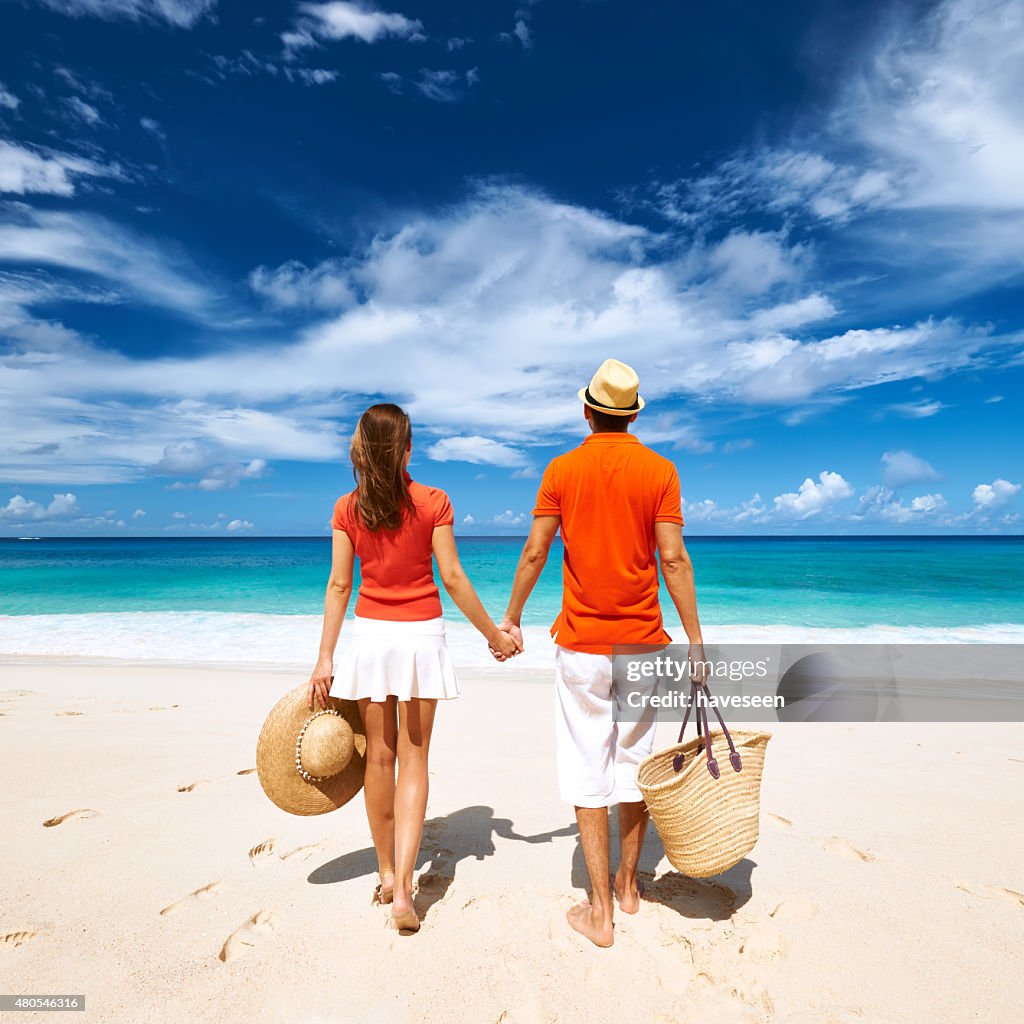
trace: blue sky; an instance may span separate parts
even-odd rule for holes
[[[523,533],[544,464],[584,436],[577,390],[607,355],[635,365],[648,403],[636,432],[679,466],[688,533],[1020,533],[1020,398],[1024,376],[1024,1],[949,0],[935,4],[553,2],[505,3],[244,3],[221,0],[0,0],[0,535],[325,535],[334,498],[351,487],[346,441],[362,408],[384,398],[403,403],[415,420],[414,476],[450,491],[462,533]]]

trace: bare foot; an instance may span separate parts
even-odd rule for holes
[[[613,943],[613,927],[611,917],[606,917],[598,914],[589,901],[584,901],[568,911],[566,916],[570,926],[598,946],[604,948],[610,947]]]
[[[614,881],[612,886],[621,911],[628,914],[637,914],[644,891],[643,883],[634,878],[626,885],[622,885],[617,877]]]

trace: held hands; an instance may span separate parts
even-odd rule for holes
[[[314,710],[314,701],[318,696],[322,709],[329,708],[328,698],[333,680],[333,659],[326,655],[321,655],[312,673],[308,684],[307,695],[307,703],[310,709]]]
[[[506,617],[499,625],[494,633],[489,639],[489,650],[496,661],[503,662],[523,652],[524,646],[522,632],[519,626]]]

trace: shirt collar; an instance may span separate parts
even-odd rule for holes
[[[583,441],[584,444],[591,443],[639,443],[637,436],[627,432],[598,432],[589,434]]]

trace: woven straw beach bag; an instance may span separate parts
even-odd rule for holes
[[[711,700],[706,686],[693,685],[678,744],[647,757],[637,768],[637,782],[665,848],[666,857],[677,870],[691,877],[708,877],[728,870],[752,850],[758,839],[760,787],[765,754],[770,732],[728,731],[716,707],[711,704],[722,730],[711,736],[707,723],[707,703]],[[729,745],[729,767],[722,774],[712,753],[724,741]],[[682,742],[689,714],[696,706],[697,738]]]

